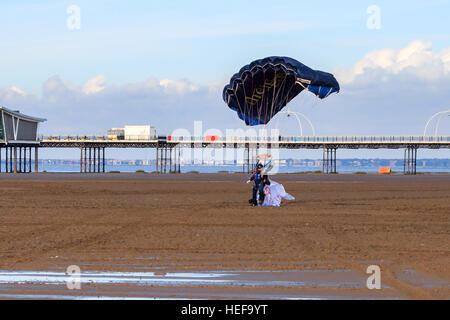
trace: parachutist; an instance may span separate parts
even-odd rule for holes
[[[254,181],[255,185],[252,188],[252,199],[249,200],[249,202],[252,206],[256,206],[258,205],[258,201],[257,199],[259,194],[259,205],[262,205],[265,197],[264,188],[266,185],[270,185],[270,182],[267,174],[263,174],[262,170],[264,166],[260,163],[259,162],[256,166],[255,170],[249,181]]]

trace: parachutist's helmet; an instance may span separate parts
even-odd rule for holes
[[[257,167],[258,172],[259,171],[263,168],[263,165],[261,164],[257,164],[256,169]]]

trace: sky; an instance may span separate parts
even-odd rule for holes
[[[317,135],[422,135],[428,118],[438,111],[450,109],[450,1],[389,1],[373,0],[313,2],[297,0],[261,1],[131,1],[99,0],[17,1],[3,0],[0,5],[0,105],[48,119],[40,128],[41,134],[103,134],[111,127],[148,124],[155,125],[159,133],[169,134],[181,127],[193,132],[194,120],[202,120],[204,129],[244,128],[243,124],[222,100],[222,90],[233,73],[253,60],[273,55],[290,56],[313,68],[334,73],[341,86],[341,92],[320,102],[304,93],[289,105],[291,110],[302,113],[312,121]],[[281,133],[296,134],[299,128],[294,120],[278,117]],[[440,122],[439,134],[450,135],[450,116]]]

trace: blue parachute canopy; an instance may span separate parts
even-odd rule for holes
[[[332,74],[321,71],[317,71],[308,67],[294,59],[287,57],[274,56],[254,61],[240,69],[231,79],[229,84],[224,87],[223,94],[223,98],[229,108],[237,112],[240,119],[244,120],[246,124],[251,126],[262,124],[266,124],[297,95],[304,90],[311,92],[321,99],[323,99],[335,92],[339,92],[339,84]]]

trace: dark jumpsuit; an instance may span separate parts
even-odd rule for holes
[[[250,181],[254,181],[256,183],[255,184],[252,188],[252,200],[255,205],[257,202],[257,192],[259,192],[259,200],[263,203],[265,195],[264,193],[264,189],[265,185],[270,185],[270,182],[268,178],[268,175],[263,175],[260,173],[256,172],[251,176]]]

